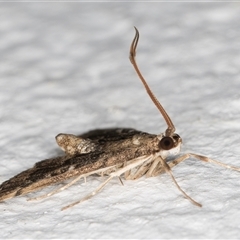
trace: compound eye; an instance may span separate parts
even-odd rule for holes
[[[174,144],[174,142],[172,138],[170,137],[163,137],[160,142],[159,144],[161,149],[166,150],[171,150],[169,149],[173,148]]]

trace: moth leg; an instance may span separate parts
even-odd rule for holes
[[[133,172],[130,170],[134,170],[133,169],[127,170],[124,174],[125,179],[128,180],[135,180],[143,176],[149,168],[149,165],[151,164],[145,162],[145,163],[140,166],[139,166],[137,170]],[[126,161],[124,164],[124,167],[128,165],[128,164]]]
[[[173,181],[177,187],[187,199],[189,199],[193,204],[198,206],[201,207],[202,205],[194,200],[189,196],[185,193],[185,192],[178,184],[174,177],[170,167],[160,156],[156,159],[150,164],[150,167],[147,173],[147,176],[151,178],[152,174],[156,174],[155,171],[157,168],[158,167],[165,170],[171,177]],[[133,177],[141,172],[140,170],[144,169],[144,167],[148,166],[145,164],[148,164],[149,166],[149,161],[145,161],[147,162],[143,162],[139,169],[137,171],[133,176]],[[182,161],[183,161],[189,157],[185,155],[177,159],[178,160],[174,162],[170,165],[174,166],[174,164],[176,165]],[[118,171],[113,174],[116,176]],[[126,168],[128,167],[130,166],[126,166]],[[131,165],[130,163],[129,165]],[[121,171],[123,171],[122,169]]]
[[[176,159],[168,163],[167,163],[162,159],[161,163],[162,163],[161,165],[156,167],[156,171],[154,172],[153,170],[153,175],[151,176],[155,176],[161,173],[166,172],[169,174],[178,188],[188,199],[196,205],[199,206],[201,206],[202,205],[196,202],[187,195],[187,197],[185,193],[180,187],[177,183],[172,173],[171,168],[172,168],[178,164],[191,157],[192,157],[204,162],[214,163],[215,164],[223,167],[226,168],[237,171],[240,171],[240,168],[238,167],[232,166],[207,157],[205,156],[200,155],[192,153],[187,153]]]
[[[49,197],[62,191],[66,189],[74,184],[79,180],[82,178],[84,178],[84,182],[86,183],[86,178],[91,175],[96,173],[103,172],[116,167],[117,166],[110,166],[112,167],[108,167],[94,171],[89,173],[83,174],[78,176],[67,184],[48,193],[37,197],[28,199],[28,201],[39,200]]]
[[[141,166],[140,167],[134,175],[133,174],[132,180],[135,180],[140,178],[145,175],[148,170],[151,166],[151,164],[147,163],[148,164],[144,164]]]
[[[65,209],[70,208],[80,203],[89,199],[95,195],[104,188],[104,186],[114,177],[112,176],[110,177],[96,189],[94,191],[87,195],[83,198],[80,200],[70,204],[62,208],[61,210],[67,210]]]
[[[36,197],[32,198],[29,198],[28,201],[40,200],[51,196],[66,189],[71,186],[83,177],[84,177],[85,180],[86,178],[86,176],[81,175],[77,177],[73,180],[67,184],[50,192],[46,194]]]
[[[116,177],[120,177],[121,175],[122,174],[129,170],[138,166],[146,162],[148,162],[152,161],[153,155],[149,155],[151,156],[145,157],[145,156],[137,158],[138,159],[133,159],[130,164],[119,169],[114,172],[110,173],[110,177],[97,188],[89,194],[87,195],[83,198],[62,208],[61,210],[65,210],[74,206],[80,203],[89,199],[95,195],[102,190],[105,186],[112,178]]]
[[[185,154],[183,155],[178,158],[173,160],[174,161],[168,162],[169,167],[172,168],[183,161],[189,158],[190,156],[187,154]],[[154,177],[162,173],[166,172],[160,161],[159,161],[158,165],[156,167],[153,171],[151,177]]]
[[[230,166],[232,165],[225,164],[216,160],[209,158],[205,156],[200,155],[192,153],[189,153],[182,156],[186,156],[186,159],[192,157],[193,157],[199,160],[206,162],[213,163],[215,164],[223,167],[226,168],[233,170],[238,171],[240,172],[240,167]]]
[[[125,179],[128,180],[135,180],[140,178],[144,175],[145,175],[149,168],[150,168],[151,165],[152,164],[147,161],[148,162],[145,162],[141,165],[138,167],[136,171],[132,173],[132,171],[131,170],[127,170],[125,173]],[[126,163],[125,166],[127,166]]]
[[[225,168],[231,169],[236,171],[240,171],[240,167],[230,166],[232,165],[225,164],[216,160],[209,158],[205,156],[192,153],[187,153],[176,159],[168,163],[169,167],[172,168],[183,161],[191,157],[195,158],[201,161],[206,162],[213,163],[217,165],[221,166]],[[164,171],[164,169],[159,169],[159,170],[158,174]]]
[[[127,180],[131,179],[131,175],[130,177],[131,174],[131,170],[127,170],[124,174],[125,179]],[[127,166],[127,161],[125,161],[123,167]]]
[[[202,207],[202,205],[194,200],[189,196],[186,193],[179,185],[175,179],[171,170],[170,166],[159,156],[158,158],[162,164],[162,165],[164,169],[170,176],[177,187],[187,199],[189,199],[193,204],[197,206]]]
[[[135,180],[141,178],[144,174],[145,176],[145,174],[150,167],[152,165],[148,163],[146,163],[142,164],[133,174],[129,174],[126,178],[126,172],[125,175],[125,179],[128,180]]]
[[[156,169],[160,162],[161,161],[157,158],[158,159],[154,159],[156,160],[154,161],[146,174],[146,177],[153,177],[153,173],[155,169]]]
[[[119,180],[122,186],[124,186],[123,182],[120,176],[119,179]]]

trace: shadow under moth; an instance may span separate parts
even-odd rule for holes
[[[96,189],[78,201],[65,206],[62,210],[69,208],[90,198],[102,190],[107,183],[114,177],[118,177],[121,182],[121,177],[125,177],[126,180],[133,180],[143,177],[141,176],[153,177],[165,172],[169,174],[176,186],[187,199],[201,208],[201,204],[192,199],[179,185],[175,179],[171,169],[178,164],[191,157],[206,162],[214,163],[223,167],[238,171],[240,171],[240,168],[228,165],[201,155],[191,153],[185,154],[171,161],[166,161],[168,156],[180,153],[180,148],[182,141],[181,137],[175,133],[175,128],[170,118],[158,100],[153,94],[141,73],[138,67],[135,59],[137,46],[139,38],[139,31],[135,28],[136,33],[130,48],[130,60],[145,88],[148,94],[162,115],[167,124],[167,128],[165,132],[157,135],[139,131],[132,129],[120,129],[120,128],[96,130],[90,131],[80,136],[76,136],[71,134],[57,134],[56,139],[57,143],[65,153],[64,156],[48,159],[38,162],[31,168],[20,173],[0,185],[0,201],[4,201],[11,198],[29,193],[45,187],[71,179],[67,184],[48,193],[29,200],[38,200],[55,194],[67,188],[72,185],[80,179],[95,174],[106,176],[106,180]]]

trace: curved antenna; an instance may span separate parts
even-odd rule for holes
[[[175,131],[175,128],[170,118],[163,107],[154,95],[150,89],[147,83],[141,73],[139,69],[135,60],[137,44],[138,44],[139,36],[139,32],[136,27],[134,27],[136,32],[135,36],[132,42],[130,49],[130,57],[129,55],[130,60],[134,67],[134,68],[142,82],[148,94],[153,102],[159,110],[160,111],[168,126],[167,131],[166,129],[165,135],[168,136],[172,135]]]

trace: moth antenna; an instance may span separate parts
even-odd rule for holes
[[[137,65],[135,58],[136,54],[136,50],[139,38],[139,32],[137,28],[135,27],[134,27],[136,32],[135,36],[130,47],[130,57],[129,55],[130,60],[133,65],[134,68],[142,82],[148,94],[153,102],[159,110],[166,122],[168,126],[167,131],[166,129],[165,135],[168,136],[172,135],[175,131],[175,128],[170,118],[163,107],[154,95],[148,85],[141,73]]]

